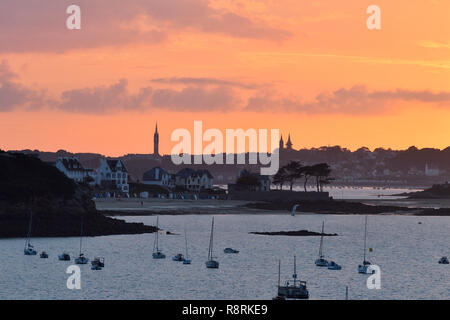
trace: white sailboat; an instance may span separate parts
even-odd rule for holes
[[[279,260],[278,286],[277,297],[273,299],[277,300],[296,299],[294,300],[301,299],[309,299],[309,292],[305,281],[297,280],[298,276],[296,272],[296,258],[294,255],[294,272],[292,276],[293,278],[293,282],[291,285],[289,281],[286,281],[284,286],[280,286],[281,263]]]
[[[37,253],[30,241],[31,237],[32,223],[32,212],[30,208],[30,216],[29,225],[26,242],[25,243],[24,251],[24,255],[36,255]]]
[[[189,259],[188,252],[188,248],[187,239],[186,230],[185,233],[185,259],[183,260],[183,264],[191,264],[191,260]]]
[[[84,255],[82,252],[82,245],[83,227],[83,217],[81,222],[80,239],[80,247],[79,254],[78,258],[75,259],[75,264],[87,264],[89,260],[88,258],[84,257]]]
[[[159,217],[157,217],[157,221],[156,225],[157,229],[155,232],[155,239],[154,243],[153,254],[152,255],[154,259],[165,259],[166,257],[161,251],[159,248],[159,227],[158,229],[159,221]]]
[[[367,227],[367,216],[365,216],[365,223],[364,242],[364,249],[363,260],[363,264],[358,265],[358,273],[366,274],[373,273],[373,271],[371,272],[369,272],[369,266],[372,264],[368,261],[366,261],[366,253]]]
[[[213,253],[213,236],[214,222],[214,218],[213,216],[212,221],[211,230],[209,246],[208,253],[208,261],[205,262],[207,268],[219,268],[219,262],[214,260]]]
[[[319,267],[327,267],[328,265],[328,261],[324,258],[323,251],[323,246],[324,228],[324,221],[322,224],[322,229],[320,241],[319,252],[319,258],[315,261],[315,265]]]

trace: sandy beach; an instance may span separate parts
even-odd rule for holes
[[[137,199],[133,198],[127,199],[115,199],[111,198],[103,199],[95,199],[96,208],[101,211],[106,211],[108,215],[114,215],[114,212],[118,212],[118,215],[141,215],[164,214],[170,215],[189,214],[274,214],[279,213],[286,214],[286,210],[263,210],[244,207],[251,201],[227,200],[195,200],[161,199],[154,198],[148,199]],[[253,200],[251,203],[255,203]]]

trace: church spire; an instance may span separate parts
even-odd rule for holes
[[[152,153],[156,156],[159,156],[159,136],[158,132],[157,121],[156,123],[154,137],[154,153]]]
[[[293,150],[292,149],[293,143],[291,141],[290,134],[289,132],[288,140],[286,144],[287,149]]]
[[[280,151],[284,149],[284,143],[282,135],[281,136],[279,143],[279,149]]]

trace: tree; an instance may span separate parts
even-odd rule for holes
[[[319,192],[323,191],[323,184],[327,184],[332,180],[329,177],[331,170],[330,166],[326,163],[321,163],[319,164],[313,165],[311,168],[311,175],[315,177],[316,179],[316,184],[317,192]]]
[[[304,166],[303,168],[304,186],[304,191],[307,192],[307,184],[309,179],[313,173],[312,167],[310,166]]]
[[[282,190],[283,186],[287,179],[287,175],[286,171],[284,167],[281,167],[273,177],[273,183],[274,185],[278,185],[280,186],[280,190]]]
[[[290,161],[287,165],[283,167],[286,173],[286,180],[289,182],[290,186],[290,191],[292,191],[294,182],[299,179],[303,176],[303,168],[304,168],[299,161]]]

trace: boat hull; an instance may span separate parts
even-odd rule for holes
[[[183,256],[181,255],[177,255],[173,257],[172,256],[172,260],[177,262],[181,262],[185,260]]]
[[[35,250],[31,249],[25,249],[24,251],[24,255],[36,255],[37,253]]]
[[[369,271],[369,266],[371,265],[358,265],[358,273],[363,274],[374,274],[375,272],[375,270]]]
[[[89,260],[90,259],[88,259],[84,257],[79,257],[75,259],[75,264],[87,264]]]
[[[165,259],[166,257],[163,253],[157,252],[159,253],[153,253],[152,255],[153,259]]]
[[[58,258],[60,261],[70,261],[71,257],[70,259],[70,255],[66,254],[61,254],[63,255],[59,255]]]
[[[191,264],[191,260],[185,259],[183,262],[183,264],[188,265],[186,264]]]
[[[278,297],[281,297],[282,299],[289,300],[309,299],[309,293],[306,287],[304,286],[287,286],[285,287],[279,287],[278,290]]]
[[[212,260],[208,260],[210,261],[206,261],[205,264],[207,268],[219,268],[219,262]]]
[[[327,267],[328,265],[328,261],[324,259],[318,259],[315,261],[315,265],[319,267]]]
[[[342,268],[341,266],[332,261],[329,263],[328,264],[328,269],[331,270],[341,270]]]

